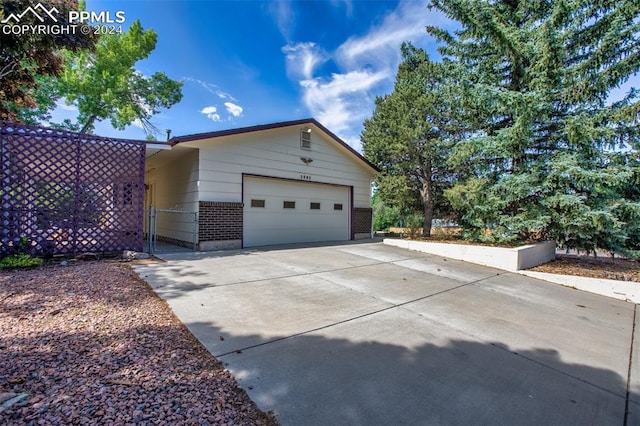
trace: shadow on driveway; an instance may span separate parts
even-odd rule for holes
[[[448,425],[452,424],[497,425],[621,425],[625,424],[626,394],[626,379],[612,371],[579,364],[565,364],[556,350],[543,348],[529,349],[511,348],[502,342],[484,343],[460,338],[446,341],[432,334],[433,343],[414,344],[417,340],[408,336],[406,345],[383,343],[385,330],[372,329],[364,341],[305,334],[281,339],[270,339],[247,350],[219,356],[261,409],[274,410],[283,425]],[[190,323],[188,327],[200,335],[218,335],[234,338],[211,323]],[[640,405],[631,401],[628,408],[636,420]],[[431,333],[425,328],[422,338]],[[260,336],[253,335],[251,340],[259,340]],[[540,357],[550,362],[540,363]]]
[[[438,424],[545,425],[552,424],[609,425],[640,424],[640,374],[637,361],[631,356],[635,317],[635,305],[574,290],[500,270],[382,245],[365,244],[250,250],[167,258],[168,264],[136,268],[210,352],[224,362],[262,410],[273,410],[284,425],[429,425]]]

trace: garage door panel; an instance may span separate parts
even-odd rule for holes
[[[252,233],[251,239],[254,243],[246,247],[265,245],[295,243],[310,242],[308,234],[304,229],[280,229],[278,230],[257,230]],[[327,229],[320,229],[324,236],[323,239],[316,241],[339,241],[344,240],[344,236],[341,232],[337,232],[334,227]]]
[[[272,213],[264,212],[260,213],[254,212],[247,212],[244,219],[249,220],[248,226],[250,231],[260,229],[290,229],[294,228],[298,229],[311,228],[336,228],[343,224],[343,215],[325,215],[315,214],[311,215],[297,214],[287,214],[286,221],[283,221],[283,213]],[[258,223],[250,223],[255,220]]]
[[[350,239],[349,224],[349,206],[350,192],[348,187],[344,187],[303,182],[296,182],[266,178],[244,177],[244,247],[263,245],[323,241],[346,240]],[[251,199],[264,201],[264,207],[251,207]],[[295,202],[295,208],[284,208],[284,201]],[[311,203],[320,203],[320,209],[311,209]],[[342,204],[342,210],[334,210],[334,204]]]

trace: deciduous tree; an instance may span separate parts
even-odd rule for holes
[[[139,123],[148,134],[156,132],[150,118],[164,108],[169,108],[180,101],[182,82],[172,80],[161,71],[147,77],[135,69],[135,63],[148,57],[155,48],[158,35],[152,30],[144,30],[139,21],[134,21],[126,32],[119,34],[106,34],[101,36],[94,51],[64,51],[65,68],[59,77],[51,78],[44,77],[39,80],[39,91],[33,96],[41,99],[40,111],[23,111],[22,117],[26,120],[41,120],[44,116],[42,110],[49,111],[58,99],[63,98],[66,103],[75,105],[79,112],[76,122],[67,122],[62,126],[82,133],[92,131],[95,121],[109,119],[113,127],[120,130],[135,122]],[[48,98],[49,104],[42,108]]]
[[[40,1],[41,6],[52,12],[57,21],[40,22],[32,13],[22,14],[32,2],[12,0],[3,0],[0,5],[0,21],[8,19],[10,15],[21,15],[20,22],[12,20],[0,25],[8,31],[0,31],[0,120],[17,120],[20,110],[36,108],[37,102],[32,91],[37,85],[38,76],[58,77],[64,68],[64,60],[58,52],[62,49],[73,51],[84,49],[92,49],[97,39],[92,32],[86,33],[78,28],[75,34],[55,31],[48,34],[43,32],[27,30],[12,31],[14,25],[44,25],[67,26],[69,11],[78,9],[78,2],[69,0],[47,1]]]

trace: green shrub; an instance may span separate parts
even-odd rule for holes
[[[43,263],[42,259],[25,254],[18,254],[16,255],[9,256],[0,260],[0,269],[22,268],[39,266]]]
[[[640,250],[634,250],[624,249],[621,251],[622,255],[632,260],[640,261]]]
[[[422,230],[424,219],[421,215],[417,214],[412,214],[405,217],[404,226],[409,238],[414,239],[418,238],[422,236]]]
[[[373,209],[374,227],[374,231],[383,231],[388,229],[391,227],[397,227],[401,220],[401,215],[400,208],[388,206],[385,202],[381,200],[378,193],[373,194],[373,201],[372,205]]]
[[[22,237],[17,247],[19,251],[25,253],[30,249],[31,245],[31,241],[26,237]]]

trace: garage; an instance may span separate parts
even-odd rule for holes
[[[166,228],[172,232],[161,236],[171,243],[193,247],[193,238],[184,239],[186,234],[193,236],[196,228],[197,250],[209,251],[282,244],[366,239],[372,237],[371,183],[378,169],[359,153],[313,118],[175,137],[170,140],[166,149],[151,154],[146,160],[145,181],[148,196],[147,203],[157,208],[197,213],[197,223],[185,222],[183,228]]]
[[[274,178],[251,176],[245,175],[243,179],[243,246],[248,247],[303,242],[337,241],[350,239],[350,187]]]

